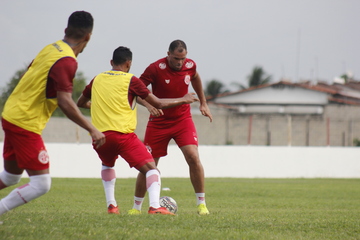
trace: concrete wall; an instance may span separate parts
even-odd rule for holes
[[[323,115],[293,115],[290,117],[291,125],[289,129],[289,116],[280,114],[246,114],[238,113],[222,108],[210,104],[213,117],[213,122],[209,123],[209,119],[199,114],[198,108],[198,104],[192,104],[193,119],[197,128],[199,143],[203,145],[235,145],[245,146],[249,145],[258,146],[320,146],[352,146],[354,138],[360,139],[360,106],[338,105],[327,105]],[[43,132],[43,138],[46,143],[54,143],[58,142],[71,143],[91,143],[90,135],[84,130],[66,118],[62,118],[52,117]],[[139,106],[138,111],[138,123],[136,132],[141,140],[143,138],[149,114],[147,110],[143,107]],[[0,131],[0,141],[3,141],[3,131]]]
[[[253,146],[208,146],[200,145],[199,150],[200,154],[205,171],[206,177],[262,178],[360,178],[360,148],[350,147],[275,147]],[[58,143],[47,143],[46,146],[50,155],[51,169],[51,177],[82,178],[99,178],[100,174],[101,164],[95,152],[90,144]],[[169,155],[161,159],[159,166],[163,177],[189,177],[188,168],[180,150],[174,145],[169,145]],[[131,169],[123,159],[119,158],[116,165],[117,178],[135,178],[137,175],[137,169]],[[0,148],[2,152],[2,143],[0,143]],[[0,165],[0,171],[4,168]]]

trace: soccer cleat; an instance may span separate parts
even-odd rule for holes
[[[108,213],[111,214],[120,214],[117,206],[115,206],[112,204],[111,203],[108,207]]]
[[[205,204],[199,204],[197,208],[198,208],[198,214],[201,215],[206,215],[210,214]]]
[[[130,209],[129,211],[128,209],[128,214],[131,215],[140,215],[141,213],[141,211],[136,209]]]
[[[151,207],[150,207],[148,211],[148,214],[155,214],[170,215],[175,215],[175,214],[169,211],[164,207],[155,208]]]

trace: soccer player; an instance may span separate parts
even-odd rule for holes
[[[94,144],[99,147],[105,142],[105,136],[90,123],[81,113],[72,98],[73,79],[77,69],[77,55],[83,51],[91,37],[93,26],[93,18],[90,13],[83,11],[76,11],[69,16],[64,39],[48,45],[42,49],[33,61],[6,102],[2,115],[2,126],[5,134],[3,154],[4,162],[4,170],[0,174],[0,190],[16,184],[20,181],[24,169],[29,176],[29,183],[15,189],[0,201],[0,215],[14,208],[24,204],[48,192],[51,185],[51,178],[49,172],[49,157],[41,136],[42,131],[55,109],[59,106],[68,118],[88,131],[93,139]]]
[[[85,88],[77,103],[79,107],[91,109],[92,124],[105,134],[106,138],[106,143],[97,149],[94,144],[94,148],[102,162],[102,168],[101,175],[104,188],[108,211],[111,214],[119,214],[119,210],[115,197],[115,188],[116,174],[114,168],[115,162],[119,155],[128,162],[129,166],[137,169],[144,178],[149,196],[150,207],[148,211],[149,214],[155,214],[174,215],[164,207],[160,207],[159,201],[161,181],[160,174],[151,155],[143,143],[138,138],[134,132],[137,123],[136,110],[136,98],[139,96],[158,109],[176,106],[182,104],[187,105],[198,100],[193,94],[185,94],[178,98],[159,99],[149,91],[145,85],[136,77],[132,74],[128,73],[132,63],[132,53],[128,47],[119,47],[113,51],[113,57],[111,61],[112,70],[101,73],[94,78]]]
[[[162,110],[155,107],[145,102],[141,104],[147,107],[150,115],[145,135],[144,143],[151,151],[157,165],[161,156],[167,156],[167,147],[170,140],[173,138],[181,150],[189,166],[191,182],[195,191],[197,203],[197,210],[200,215],[205,215],[209,214],[205,200],[204,174],[204,170],[199,157],[198,148],[198,140],[196,130],[192,119],[189,105],[183,105]],[[140,78],[146,86],[151,85],[153,94],[160,98],[178,97],[188,93],[189,83],[193,87],[200,101],[200,110],[203,116],[208,117],[212,122],[212,116],[207,104],[203,90],[200,76],[196,70],[196,65],[194,61],[187,58],[187,48],[185,43],[181,40],[176,40],[171,43],[166,57],[156,61],[148,66]],[[137,179],[133,209],[129,210],[129,214],[140,214],[143,200],[146,192],[143,175],[139,174]]]

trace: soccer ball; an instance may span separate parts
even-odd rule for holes
[[[169,211],[175,214],[177,212],[178,208],[176,201],[171,197],[167,196],[163,196],[162,198],[161,196],[159,203],[160,201],[160,206],[163,207],[164,207]]]

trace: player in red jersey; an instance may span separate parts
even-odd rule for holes
[[[141,81],[129,72],[132,61],[132,53],[129,48],[124,47],[120,47],[115,50],[111,61],[112,69],[97,75],[84,90],[78,101],[78,107],[91,108],[92,124],[106,135],[106,143],[102,146],[98,148],[94,147],[102,162],[102,169],[101,174],[109,213],[119,214],[118,206],[114,196],[116,176],[114,168],[115,162],[119,155],[128,162],[130,167],[135,167],[146,180],[146,189],[149,193],[149,198],[150,206],[148,214],[165,214],[174,215],[159,204],[161,180],[160,175],[153,158],[143,143],[139,140],[134,132],[137,123],[136,110],[136,99],[138,95],[157,108],[164,108],[173,107],[182,104],[187,105],[198,100],[191,94],[185,94],[178,98],[172,98],[160,99],[150,92]]]
[[[144,142],[151,152],[157,164],[160,158],[167,155],[167,147],[170,140],[173,138],[181,150],[189,166],[190,174],[190,178],[196,195],[198,212],[201,215],[207,215],[209,212],[206,206],[205,197],[204,170],[199,157],[198,148],[198,140],[195,126],[192,119],[189,105],[182,105],[171,108],[161,110],[157,109],[145,102],[140,102],[149,109],[150,115],[145,135]],[[185,43],[180,40],[175,40],[170,44],[167,56],[149,65],[140,78],[147,86],[151,85],[153,94],[160,98],[169,98],[180,97],[187,93],[190,83],[196,92],[200,102],[200,112],[212,121],[212,116],[207,104],[203,90],[200,76],[196,70],[196,65],[194,61],[187,58],[187,48]],[[141,213],[141,207],[145,192],[144,177],[139,174],[137,179],[133,209],[129,210],[129,214],[137,214]]]
[[[51,178],[49,172],[49,157],[41,136],[42,131],[55,109],[59,106],[67,117],[89,132],[95,144],[99,147],[105,142],[105,135],[95,128],[81,113],[72,98],[73,79],[77,69],[76,57],[83,51],[91,37],[93,26],[93,18],[90,13],[83,11],[73,12],[69,17],[64,39],[48,45],[40,51],[27,70],[12,93],[6,101],[2,115],[2,124],[5,134],[3,154],[4,160],[4,170],[0,174],[0,189],[15,185],[20,181],[24,169],[29,176],[30,182],[15,189],[0,201],[0,215],[14,208],[24,204],[48,192],[51,185]]]

